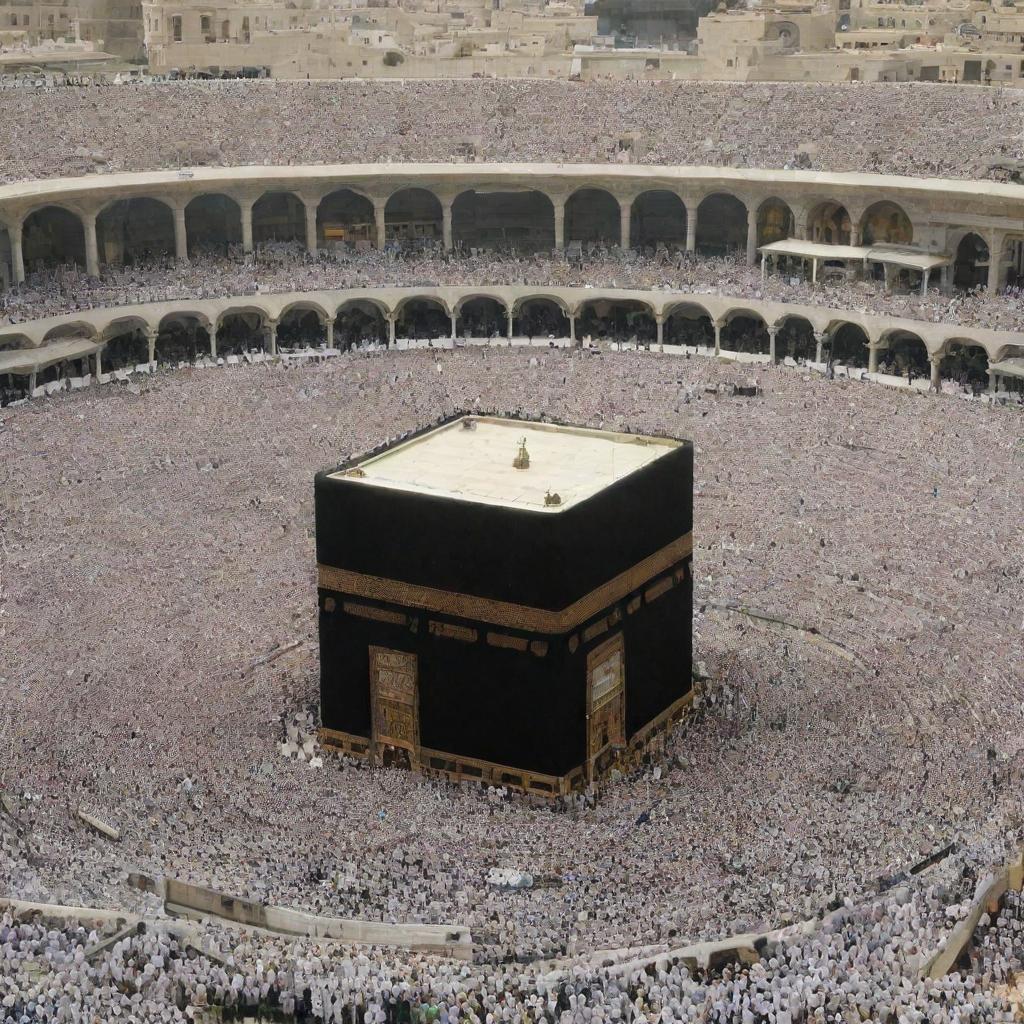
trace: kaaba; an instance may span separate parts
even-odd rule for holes
[[[321,737],[324,743],[378,763],[407,765],[422,771],[556,795],[590,784],[684,713],[692,692],[692,444],[681,440],[490,416],[461,415],[315,476],[315,501],[321,673]]]

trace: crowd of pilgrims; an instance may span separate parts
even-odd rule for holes
[[[1024,99],[1017,90],[958,88],[926,83],[757,83],[596,81],[590,82],[487,80],[370,82],[358,81],[302,82],[179,82],[101,87],[11,89],[3,92],[4,117],[0,123],[0,181],[204,165],[437,161],[606,162],[627,160],[653,164],[768,167],[970,178],[985,177],[992,165],[1024,157],[1020,127]],[[960,143],[952,147],[934,125],[956,124]]]
[[[0,712],[0,777],[9,797],[0,821],[0,890],[26,899],[146,913],[147,932],[85,961],[88,934],[33,925],[0,941],[0,1000],[13,1020],[171,1020],[215,1002],[229,1015],[264,1000],[324,1019],[353,1019],[329,1008],[355,1003],[364,1024],[395,1024],[401,1018],[584,1024],[597,1020],[962,1022],[1012,1019],[1007,985],[1020,960],[1020,925],[987,921],[974,965],[934,982],[918,982],[919,967],[964,916],[979,879],[1019,849],[1022,736],[1018,487],[1020,419],[972,405],[758,367],[759,398],[729,399],[707,391],[736,380],[737,368],[682,357],[489,348],[457,351],[356,352],[308,366],[248,365],[213,373],[167,372],[127,389],[92,389],[5,412],[0,437],[5,513],[6,702]],[[553,802],[353,764],[333,755],[302,762],[277,753],[285,718],[318,699],[311,474],[463,408],[543,415],[589,425],[693,437],[697,445],[694,645],[709,674],[694,715],[649,754],[593,793]],[[472,964],[201,926],[182,954],[153,897],[126,884],[130,870],[193,881],[236,895],[327,915],[469,926],[475,947]],[[787,925],[845,905],[807,937],[791,933],[754,965],[706,975],[672,963],[671,951],[692,942]],[[651,943],[666,951],[661,961],[619,975],[605,964]],[[507,891],[487,882],[493,867],[528,871],[547,884]],[[86,829],[74,815],[79,807],[122,831],[116,844]],[[802,628],[766,629],[732,610],[740,604]],[[927,871],[910,869],[952,843],[955,849]]]
[[[188,262],[179,264],[168,256],[141,256],[126,265],[104,267],[100,278],[91,278],[74,265],[36,269],[24,283],[0,294],[0,324],[11,324],[89,309],[174,300],[357,288],[516,285],[610,288],[646,290],[662,289],[815,306],[977,328],[1020,332],[1024,327],[1024,291],[1014,283],[993,297],[981,286],[945,295],[935,288],[922,296],[915,281],[887,290],[883,281],[870,277],[857,280],[836,276],[811,284],[802,268],[794,266],[762,276],[760,267],[747,265],[742,253],[700,255],[667,248],[630,250],[594,242],[568,258],[559,252],[524,252],[464,248],[449,254],[433,247],[385,250],[338,247],[310,255],[299,242],[270,242],[246,256],[237,248],[196,251]]]

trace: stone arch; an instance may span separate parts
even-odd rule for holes
[[[889,200],[883,200],[870,205],[862,216],[860,224],[861,243],[866,246],[878,244],[897,244],[908,245],[913,242],[914,231],[912,222],[902,207],[896,203]]]
[[[826,200],[817,204],[808,215],[807,226],[808,240],[835,245],[849,245],[852,237],[852,223],[846,207],[832,200]]]
[[[68,264],[75,264],[82,268],[86,267],[84,226],[81,219],[77,213],[58,205],[45,205],[31,212],[23,221],[23,252],[26,271],[40,267]]]
[[[225,310],[217,319],[216,344],[217,357],[237,356],[243,354],[268,350],[266,333],[267,315],[260,309],[253,307],[235,307]]]
[[[98,333],[96,328],[93,324],[86,321],[74,321],[58,324],[46,331],[41,340],[40,348],[56,342],[78,339],[96,340]]]
[[[765,37],[769,39],[778,40],[785,51],[792,51],[800,49],[800,30],[798,25],[792,21],[774,22]]]
[[[0,338],[0,352],[11,351],[20,351],[38,347],[31,337],[25,334],[15,333],[4,333]]]
[[[678,302],[667,307],[664,314],[663,339],[666,344],[713,348],[714,344],[714,329],[712,316],[703,306],[690,302]]]
[[[452,205],[452,228],[453,242],[456,246],[502,250],[513,249],[526,253],[551,251],[555,244],[554,207],[549,197],[539,190],[485,191],[466,190],[457,196]]]
[[[259,245],[274,242],[305,242],[305,208],[301,199],[290,191],[269,191],[262,194],[252,207],[252,233],[254,245]]]
[[[879,353],[879,369],[897,376],[907,376],[911,381],[915,378],[926,378],[930,376],[929,355],[928,348],[921,336],[913,332],[898,329],[885,332],[882,339],[887,344]]]
[[[570,322],[568,309],[564,301],[557,297],[541,295],[518,299],[513,309],[514,324],[513,329],[518,336],[532,339],[533,337],[568,338],[570,334]]]
[[[343,303],[336,312],[334,320],[334,346],[343,351],[366,344],[388,345],[387,309],[381,303],[368,299],[350,299]]]
[[[433,340],[449,337],[451,329],[451,318],[444,302],[440,298],[428,296],[412,296],[398,303],[395,310],[395,337],[405,339],[426,339]]]
[[[175,311],[164,316],[160,322],[154,347],[154,357],[157,362],[175,364],[182,362],[192,363],[201,356],[210,355],[210,324],[207,315],[190,311]]]
[[[39,356],[41,366],[37,378],[37,383],[41,384],[67,377],[84,376],[90,372],[89,362],[92,352],[68,356],[56,348],[48,355],[45,351],[48,347],[79,340],[93,342],[97,340],[98,333],[94,325],[85,321],[75,321],[56,325],[48,330],[44,335],[37,350],[43,350]]]
[[[505,303],[497,297],[482,294],[466,296],[460,299],[455,308],[457,327],[457,333],[476,338],[485,337],[506,336],[508,328],[508,310]]]
[[[282,308],[277,315],[277,319],[279,323],[287,316],[299,312],[310,312],[314,313],[318,316],[322,323],[326,323],[330,318],[330,314],[326,308],[319,302],[311,298],[303,298],[295,301]]]
[[[654,189],[642,193],[633,200],[630,213],[630,242],[633,249],[662,246],[680,248],[685,247],[687,235],[687,212],[685,204],[678,194],[670,190]]]
[[[305,349],[322,347],[326,341],[326,329],[327,313],[314,303],[308,302],[298,302],[292,304],[283,311],[278,318],[277,337],[278,351],[287,350],[301,351]]]
[[[797,362],[813,360],[816,353],[815,329],[812,323],[805,317],[793,314],[782,317],[775,323],[778,330],[776,341],[776,355],[778,359],[790,358]]]
[[[100,263],[105,266],[132,263],[158,255],[173,255],[175,251],[174,213],[164,201],[148,197],[133,197],[113,201],[103,208],[96,218],[96,232]]]
[[[793,212],[786,202],[776,197],[769,197],[760,204],[757,210],[757,246],[766,245],[789,238],[794,234],[795,219]]]
[[[696,249],[700,254],[718,256],[745,249],[747,236],[747,208],[743,201],[731,193],[720,191],[708,195],[703,198],[697,210]]]
[[[209,193],[194,197],[185,208],[185,220],[188,251],[191,256],[206,249],[226,253],[231,246],[242,246],[242,225],[241,210],[237,201],[230,196],[220,193]]]
[[[752,310],[741,308],[730,310],[726,313],[720,332],[720,344],[722,349],[735,352],[769,354],[770,346],[766,322],[760,314]]]
[[[102,333],[104,344],[101,357],[103,369],[108,372],[116,370],[129,369],[148,363],[148,323],[144,318],[136,316],[119,317],[106,325]]]
[[[966,232],[957,245],[953,268],[953,281],[954,287],[964,290],[987,286],[988,275],[989,246],[983,237],[974,232]]]
[[[611,192],[603,188],[583,187],[573,192],[566,201],[564,211],[564,240],[569,244],[575,242],[586,243],[602,242],[609,245],[619,245],[621,240],[621,223],[619,202]]]
[[[443,240],[443,214],[441,201],[433,191],[418,187],[397,189],[388,199],[385,208],[385,232],[387,242],[396,244],[402,247],[414,247],[433,244]]]
[[[954,337],[945,340],[940,350],[942,354],[939,366],[939,375],[942,380],[950,380],[977,394],[982,392],[987,388],[989,359],[988,352],[980,342],[970,338]]]
[[[317,239],[319,248],[330,248],[346,244],[365,243],[371,245],[376,244],[376,226],[374,206],[371,200],[360,192],[347,187],[334,190],[322,197],[317,208]]]
[[[581,303],[577,313],[576,334],[578,338],[590,335],[594,339],[622,343],[650,344],[656,340],[657,333],[656,322],[653,310],[649,303],[640,300],[611,298],[592,298]]]
[[[867,368],[869,361],[869,338],[867,332],[859,324],[843,321],[832,326],[828,333],[828,351],[825,355],[826,360],[848,366]]]

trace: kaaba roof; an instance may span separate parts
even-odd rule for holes
[[[557,513],[567,510],[680,446],[677,440],[537,422],[482,416],[465,416],[449,422],[350,465],[331,476],[367,485],[505,507]],[[516,468],[514,462],[523,443],[529,456],[529,468]],[[544,502],[547,494],[558,494],[559,505]]]

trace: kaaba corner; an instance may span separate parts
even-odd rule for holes
[[[682,714],[692,694],[692,542],[693,446],[687,441],[499,417],[461,415],[315,477],[315,500],[321,672],[321,736],[324,743],[380,763],[555,795],[591,784],[629,751],[635,751]]]

